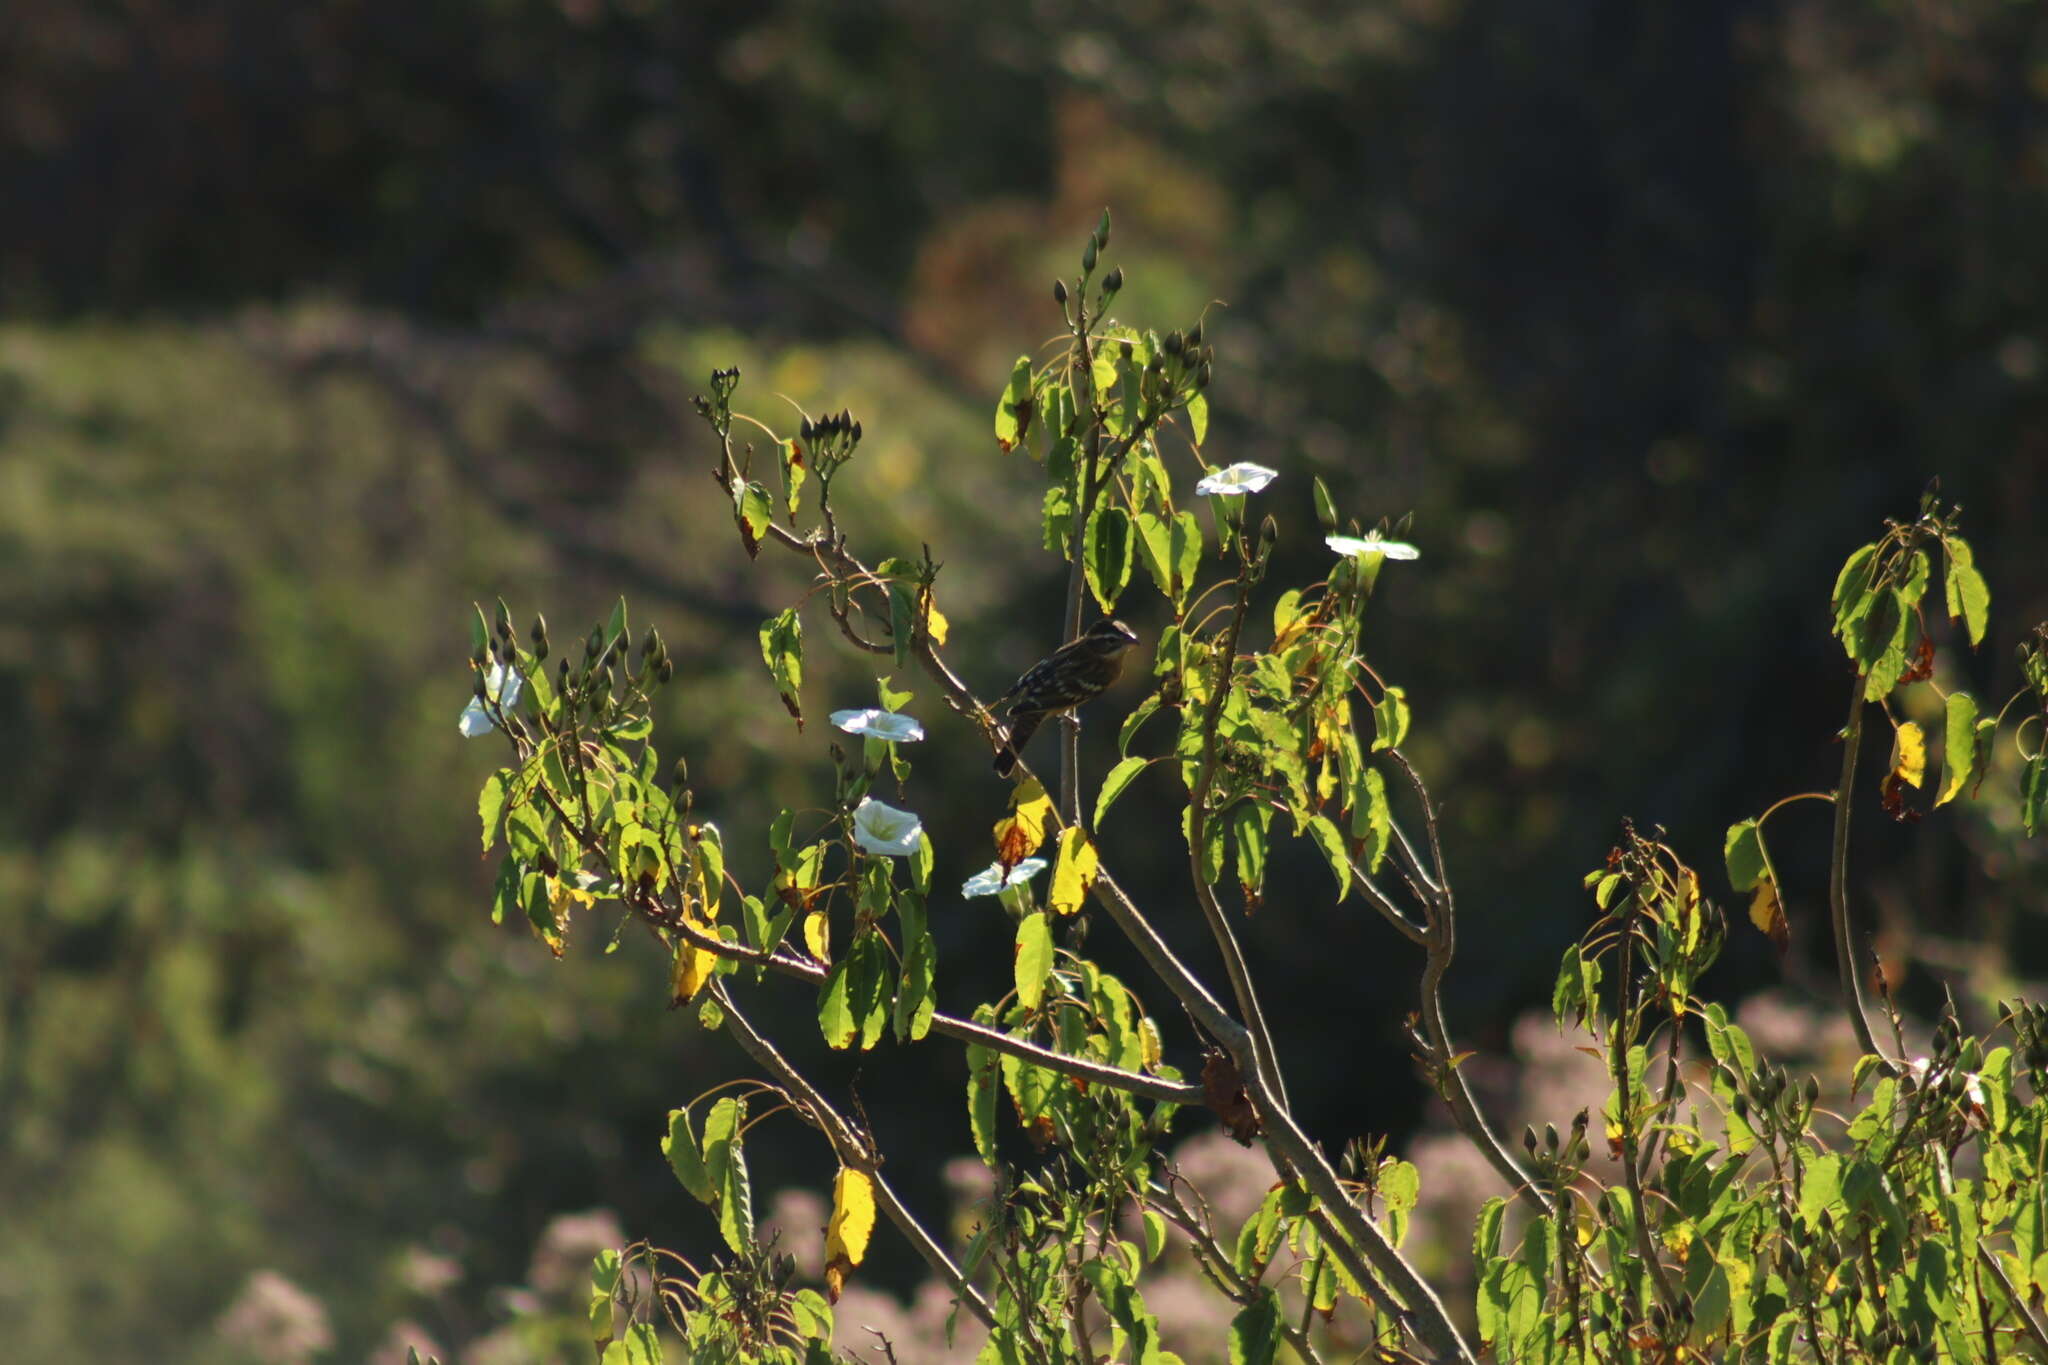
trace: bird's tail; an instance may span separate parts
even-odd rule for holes
[[[1009,776],[1019,759],[1022,750],[1034,734],[1042,719],[1041,715],[1028,713],[1012,719],[1007,739],[995,758],[993,767],[998,775]]]

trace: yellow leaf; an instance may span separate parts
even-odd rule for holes
[[[1685,946],[1689,950],[1696,947],[1702,923],[1700,882],[1696,872],[1687,866],[1681,869],[1681,891],[1680,924]],[[1674,1001],[1674,1008],[1682,1013],[1683,1007],[1682,1001]]]
[[[927,632],[934,645],[943,646],[946,642],[949,626],[947,618],[928,596],[927,601]]]
[[[872,1177],[865,1172],[842,1167],[835,1181],[833,1210],[828,1227],[826,1276],[829,1300],[838,1301],[847,1274],[863,1261],[875,1220],[875,1202]]]
[[[680,1005],[692,999],[712,977],[717,958],[711,951],[697,947],[686,940],[679,939],[672,968],[672,1005]],[[691,918],[692,927],[701,927]]]
[[[1789,948],[1789,925],[1773,878],[1766,874],[1757,884],[1750,908],[1749,915],[1753,924],[1768,936],[1781,957]]]
[[[1155,1071],[1163,1059],[1163,1042],[1156,1022],[1148,1016],[1139,1021],[1138,1030],[1144,1070]]]
[[[1924,733],[1918,723],[1907,721],[1897,727],[1891,767],[1895,776],[1917,789],[1923,785],[1926,765],[1926,742]]]
[[[1097,850],[1085,832],[1078,827],[1069,827],[1062,832],[1049,895],[1049,905],[1059,915],[1071,915],[1078,910],[1095,878],[1099,861]]]
[[[830,963],[829,922],[826,913],[822,911],[815,911],[806,916],[802,928],[804,942],[811,955],[820,962]]]
[[[996,823],[994,830],[998,862],[1006,868],[1012,867],[1036,851],[1043,842],[1045,827],[1052,813],[1052,803],[1042,784],[1036,778],[1028,779],[1016,787],[1011,797],[1012,813]]]

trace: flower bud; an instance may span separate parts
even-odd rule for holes
[[[537,614],[530,632],[536,662],[544,660],[549,654],[549,641],[546,621],[544,615]]]
[[[1056,278],[1053,284],[1053,298],[1063,309],[1067,303],[1069,295],[1067,286],[1063,279]]]
[[[1091,275],[1096,266],[1098,257],[1098,247],[1092,236],[1084,247],[1081,259],[1082,272]]]
[[[1124,277],[1122,269],[1118,266],[1112,269],[1105,278],[1103,284],[1103,293],[1105,298],[1115,295],[1123,287]]]

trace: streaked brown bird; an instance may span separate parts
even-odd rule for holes
[[[1007,776],[1014,768],[1022,750],[1045,718],[1070,712],[1106,690],[1120,678],[1127,653],[1139,643],[1137,635],[1122,622],[1105,617],[1095,622],[1076,638],[1025,672],[993,706],[1001,711],[1007,702],[1007,736],[993,763],[996,773]]]

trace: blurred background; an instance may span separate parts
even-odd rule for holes
[[[765,820],[830,792],[824,727],[796,735],[767,687],[754,630],[803,587],[793,567],[740,554],[689,399],[715,364],[743,367],[739,405],[771,421],[848,405],[869,434],[839,496],[863,554],[933,552],[968,680],[994,692],[1055,641],[1064,571],[1039,547],[1036,470],[995,450],[988,419],[1009,363],[1056,331],[1048,287],[1110,204],[1124,320],[1165,330],[1208,314],[1218,360],[1208,455],[1281,470],[1265,499],[1288,529],[1278,579],[1320,576],[1309,476],[1365,522],[1413,510],[1422,559],[1383,575],[1367,648],[1414,700],[1414,754],[1442,804],[1465,930],[1448,990],[1459,1038],[1498,1095],[1539,1070],[1538,1007],[1622,816],[1661,826],[1719,896],[1723,830],[1787,792],[1832,787],[1849,676],[1826,614],[1838,564],[1935,478],[1960,503],[1994,597],[1986,647],[1939,657],[1942,679],[2005,699],[2016,642],[2047,613],[2048,8],[1999,0],[1753,0],[1524,6],[1493,0],[1028,3],[582,0],[11,0],[0,13],[0,724],[0,1328],[19,1360],[362,1360],[411,1338],[470,1362],[582,1358],[531,1323],[601,1243],[623,1233],[708,1256],[717,1235],[660,1160],[664,1111],[745,1067],[730,1042],[665,1009],[662,964],[591,919],[559,964],[519,926],[490,924],[473,802],[500,750],[459,738],[470,602],[498,594],[572,638],[622,592],[680,660],[656,721],[750,886],[766,882]],[[1401,1044],[1416,966],[1303,849],[1286,849],[1247,935],[1309,1125],[1328,1143],[1380,1132],[1405,1145],[1434,1117]],[[2009,750],[1978,800],[1895,826],[1869,790],[1858,807],[1857,907],[1921,1009],[1952,988],[1972,1022],[2043,962],[2043,864],[2016,836]],[[761,1012],[837,1095],[859,1094],[913,1203],[944,1220],[944,1160],[968,1148],[957,1050],[820,1058],[809,1001],[771,990]],[[1772,821],[1795,937],[1783,964],[1737,914],[1712,995],[1831,1003],[1822,805]],[[973,735],[936,723],[903,802],[926,815],[945,887],[980,869],[1004,794]],[[1105,852],[1200,962],[1164,778],[1144,779],[1118,809]],[[963,1009],[1009,971],[1008,930],[993,902],[940,899],[942,1006]],[[828,1153],[786,1119],[755,1135],[756,1190],[825,1184]],[[870,705],[874,676],[817,622],[806,709]],[[908,1294],[917,1275],[884,1233],[864,1282]],[[1101,705],[1086,737],[1099,760],[1133,686]]]

